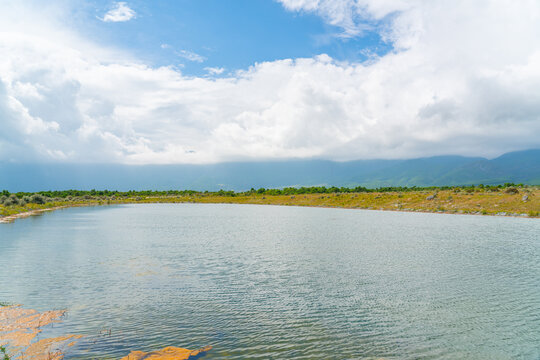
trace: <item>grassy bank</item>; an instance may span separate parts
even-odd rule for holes
[[[362,209],[410,211],[511,216],[539,217],[540,207],[540,186],[516,186],[511,184],[506,186],[488,186],[440,188],[386,188],[373,190],[361,188],[350,189],[342,188],[320,188],[253,189],[247,192],[236,193],[231,191],[207,192],[183,191],[171,191],[159,192],[155,191],[127,192],[99,191],[66,191],[10,194],[5,191],[1,199],[0,214],[6,220],[12,220],[20,214],[34,214],[44,210],[64,207],[140,203],[219,203],[254,204],[350,208]]]

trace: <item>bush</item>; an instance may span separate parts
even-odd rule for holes
[[[35,194],[30,197],[30,202],[37,204],[44,204],[47,202],[47,198],[44,196],[40,194]]]
[[[8,198],[4,200],[3,205],[6,206],[15,206],[20,204],[20,202],[16,195],[13,194],[8,197]]]
[[[509,187],[505,189],[505,193],[512,194],[517,194],[519,193],[518,189],[517,189],[514,187]]]

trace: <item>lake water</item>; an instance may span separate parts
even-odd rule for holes
[[[0,226],[0,301],[15,302],[36,310],[69,309],[64,322],[46,330],[42,337],[71,333],[87,335],[67,354],[66,359],[112,359],[127,355],[132,350],[155,350],[171,345],[196,349],[210,344],[215,348],[203,359],[540,359],[540,221],[533,219],[249,205],[159,204],[66,209]]]

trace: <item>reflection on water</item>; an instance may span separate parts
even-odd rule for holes
[[[205,359],[285,358],[308,359],[318,358],[481,359],[539,359],[540,351],[540,221],[529,219],[245,205],[158,204],[68,209],[0,226],[0,301],[19,303],[38,310],[69,309],[64,321],[43,332],[43,338],[69,334],[86,335],[68,351],[66,359],[119,359],[134,350],[150,351],[172,345],[192,349],[213,345]]]

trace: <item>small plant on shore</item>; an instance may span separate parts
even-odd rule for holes
[[[6,348],[4,346],[0,346],[0,352],[1,360],[10,360],[10,357],[8,356]]]

